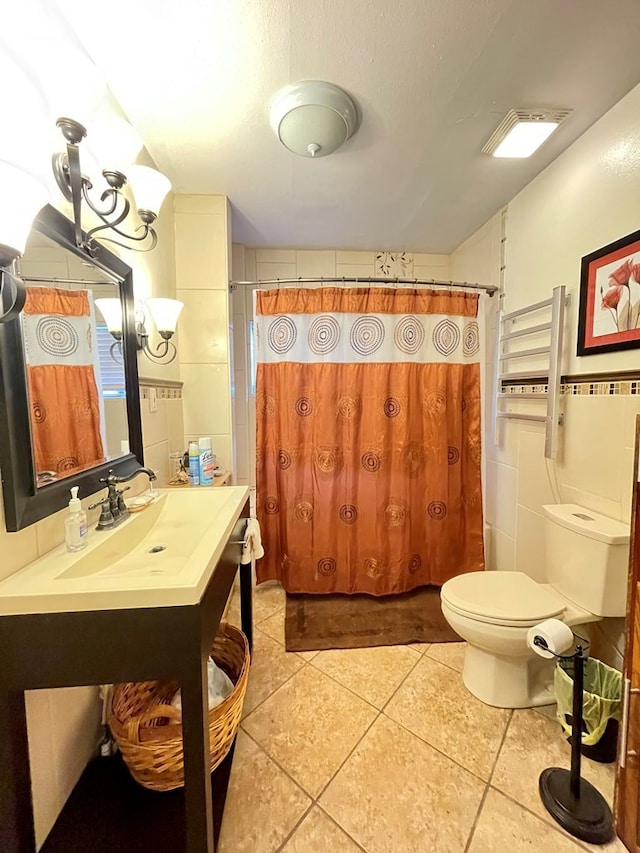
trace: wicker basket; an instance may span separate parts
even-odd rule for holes
[[[133,777],[146,788],[157,791],[168,791],[182,786],[184,782],[181,712],[169,704],[179,686],[177,682],[155,682],[119,683],[114,690],[109,721],[110,728]],[[247,639],[240,629],[222,622],[214,642],[211,655],[215,661],[227,674],[235,685],[230,695],[220,704],[209,711],[210,767],[214,770],[227,755],[233,742],[240,719],[248,678],[250,658]]]

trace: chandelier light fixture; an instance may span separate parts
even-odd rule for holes
[[[62,116],[56,123],[66,141],[66,150],[53,155],[53,170],[56,181],[65,198],[72,203],[76,245],[90,255],[95,255],[96,246],[93,240],[95,235],[125,248],[141,251],[151,251],[157,244],[157,235],[153,225],[165,197],[172,187],[169,179],[156,169],[140,165],[130,165],[125,174],[119,162],[112,168],[102,168],[102,174],[108,187],[102,192],[99,203],[92,200],[90,192],[93,188],[93,181],[82,169],[80,159],[80,144],[87,135],[87,130],[80,122]],[[132,204],[122,191],[127,182],[133,194],[140,223],[133,233],[128,233],[120,228],[130,214]],[[123,132],[123,141],[131,142],[132,148],[137,148],[130,159],[136,156],[143,143],[129,124],[121,120],[116,122]],[[87,231],[85,239],[82,229],[82,211],[83,201],[101,223]],[[123,242],[110,236],[111,232],[130,242]]]
[[[178,319],[184,304],[178,300],[167,298],[153,297],[146,300],[138,314],[136,322],[137,349],[143,351],[148,358],[168,365],[176,358],[177,350],[171,339],[175,333]],[[123,335],[123,324],[122,305],[117,297],[96,299],[95,304],[101,313],[109,331],[114,340],[110,350],[112,358],[116,358],[116,352],[121,353],[121,343]],[[150,344],[150,335],[146,327],[147,310],[161,339],[153,349]]]

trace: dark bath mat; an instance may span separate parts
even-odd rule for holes
[[[361,594],[348,595],[342,594],[315,595],[307,594],[286,594],[285,641],[287,651],[309,651],[339,648],[351,648],[405,644],[413,642],[458,642],[462,639],[451,629],[441,612],[439,587],[430,586],[420,588],[404,594],[378,597]]]

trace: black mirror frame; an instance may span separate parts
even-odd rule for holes
[[[126,455],[81,472],[74,476],[36,489],[32,449],[28,393],[20,321],[19,317],[0,325],[0,466],[5,515],[5,525],[8,532],[18,531],[64,508],[68,503],[70,485],[78,485],[80,498],[84,498],[105,488],[100,479],[111,469],[124,477],[144,464],[137,359],[137,348],[132,270],[127,264],[103,246],[99,246],[94,256],[90,258],[76,246],[73,223],[51,205],[46,205],[34,221],[33,228],[66,250],[93,263],[96,267],[114,275],[120,280],[121,298],[123,302],[123,350],[130,452]]]

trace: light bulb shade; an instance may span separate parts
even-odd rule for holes
[[[18,256],[23,254],[34,218],[48,200],[47,190],[36,178],[8,163],[0,162],[0,187],[2,187],[2,203],[0,207],[0,265],[5,266]]]
[[[132,164],[143,147],[143,140],[134,127],[123,119],[116,116],[100,116],[93,121],[88,129],[86,144],[90,149],[102,169],[119,171],[128,176]]]
[[[148,308],[156,328],[161,333],[173,334],[176,330],[177,322],[180,314],[185,304],[178,300],[167,298],[156,298],[148,298],[145,303]]]
[[[112,298],[101,298],[95,300],[95,305],[101,313],[109,331],[113,335],[122,335],[123,327],[123,320],[122,305],[120,299],[114,297]]]
[[[283,88],[275,97],[270,107],[270,124],[280,140],[290,151],[301,156],[316,158],[335,152],[356,130],[357,112],[354,103],[347,93],[338,87],[324,81],[303,81]]]
[[[162,204],[172,185],[168,178],[156,169],[141,165],[133,165],[126,171],[128,182],[134,196],[137,210],[149,211],[157,216]]]

